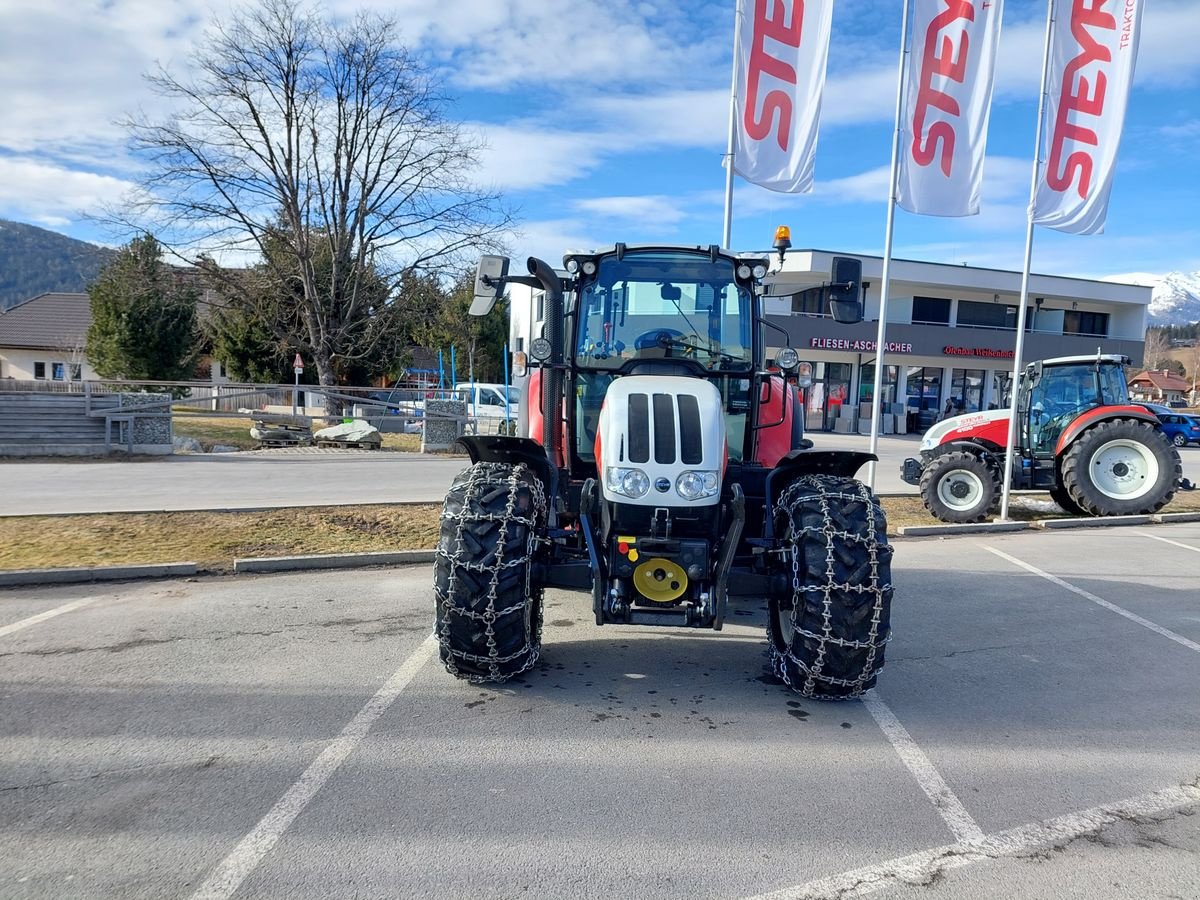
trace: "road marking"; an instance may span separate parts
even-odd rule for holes
[[[813,900],[835,896],[839,898],[861,897],[889,887],[929,883],[933,877],[948,870],[987,860],[1017,856],[1045,846],[1064,844],[1088,834],[1095,834],[1119,820],[1157,815],[1200,803],[1200,786],[1187,784],[1154,792],[1134,798],[1002,831],[973,842],[961,842],[934,848],[770,893],[758,895],[745,900]]]
[[[390,707],[419,671],[432,657],[437,647],[436,636],[430,635],[363,707],[338,736],[310,765],[273,807],[214,870],[192,896],[192,900],[228,900],[258,865],[292,823],[364,738],[372,726]]]
[[[1140,536],[1158,541],[1191,551],[1200,553],[1200,548],[1151,534],[1141,533]]]
[[[1049,581],[1098,605],[1130,620],[1195,652],[1200,652],[1200,644],[1118,606],[1040,569],[1022,561],[1002,551],[985,545],[985,549],[998,556],[1009,561],[1015,565]]]
[[[935,768],[932,762],[916,743],[891,710],[878,695],[876,690],[863,696],[863,703],[883,732],[904,764],[914,776],[919,785],[959,842],[971,842],[983,839],[984,834],[972,817]]]
[[[13,623],[0,628],[0,637],[19,631],[39,623],[58,616],[90,605],[98,601],[101,597],[91,597],[81,599]]]

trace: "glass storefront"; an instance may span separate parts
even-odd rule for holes
[[[939,367],[929,367],[909,366],[907,370],[907,393],[908,431],[923,433],[937,421],[940,411],[940,396],[943,370]]]
[[[899,373],[899,366],[893,365],[885,365],[883,374],[882,393],[885,404],[892,404],[896,402]],[[869,402],[873,400],[875,374],[875,363],[865,363],[860,370],[859,397],[860,402]]]
[[[843,405],[850,402],[850,386],[853,367],[851,363],[837,363],[815,362],[813,366],[813,382],[811,387],[802,392],[806,410],[805,423],[805,431],[831,431]]]
[[[975,412],[982,410],[983,396],[983,388],[986,371],[982,369],[957,369],[953,369],[951,390],[948,400],[954,401],[956,413]]]

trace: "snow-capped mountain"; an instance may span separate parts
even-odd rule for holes
[[[1174,272],[1161,275],[1146,273],[1131,273],[1112,277],[1105,280],[1150,286],[1154,289],[1149,307],[1150,325],[1178,325],[1200,322],[1200,271],[1192,273]]]

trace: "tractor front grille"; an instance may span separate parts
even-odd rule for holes
[[[647,463],[653,455],[654,463],[670,465],[680,461],[691,466],[702,462],[703,456],[701,424],[698,398],[689,394],[674,395],[664,393],[646,394],[634,393],[628,397],[628,461],[635,463]]]

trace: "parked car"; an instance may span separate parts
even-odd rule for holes
[[[1180,413],[1175,410],[1158,404],[1140,403],[1140,405],[1154,413],[1158,417],[1163,431],[1176,447],[1183,447],[1191,443],[1200,444],[1200,417]]]

